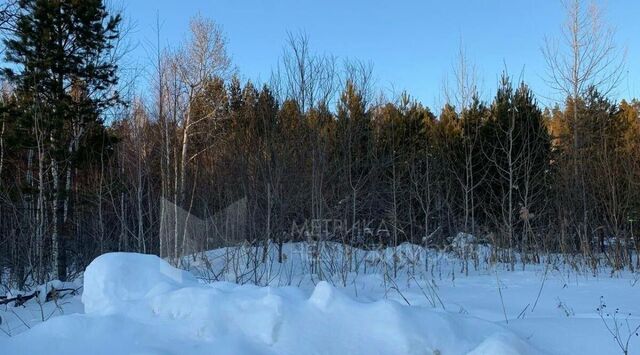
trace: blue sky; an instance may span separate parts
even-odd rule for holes
[[[513,76],[519,77],[521,72],[539,97],[549,97],[553,94],[544,82],[545,66],[540,49],[546,36],[557,36],[565,15],[560,0],[419,1],[415,0],[388,1],[288,0],[279,1],[183,0],[159,0],[155,1],[131,1],[124,4],[125,15],[136,25],[130,39],[140,45],[130,54],[141,64],[145,63],[149,45],[156,42],[156,11],[162,24],[160,41],[166,45],[176,45],[187,35],[189,18],[198,12],[222,25],[229,41],[229,52],[242,77],[259,83],[267,79],[282,52],[288,31],[304,31],[310,39],[311,49],[319,53],[329,53],[341,58],[355,58],[373,63],[377,86],[391,94],[406,90],[425,104],[436,109],[441,102],[442,84],[446,75],[451,76],[453,63],[461,41],[464,45],[468,58],[475,63],[484,97],[491,98],[500,72],[506,67]],[[617,29],[617,43],[627,46],[628,77],[615,94],[619,97],[640,97],[640,46],[634,36],[640,35],[640,1],[601,1],[606,10],[607,20]]]

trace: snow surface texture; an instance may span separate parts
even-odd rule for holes
[[[324,282],[311,274],[294,245],[285,245],[286,262],[265,267],[259,278],[242,269],[249,264],[241,258],[235,266],[218,262],[229,255],[229,248],[211,251],[190,265],[191,273],[176,269],[158,257],[127,253],[106,254],[96,259],[84,273],[84,295],[64,301],[64,306],[52,310],[56,317],[34,326],[41,314],[36,302],[27,303],[27,308],[0,308],[0,316],[6,320],[0,327],[14,326],[11,338],[0,334],[0,354],[360,354],[622,354],[595,310],[602,295],[611,308],[619,307],[633,315],[621,317],[632,327],[640,323],[639,315],[637,276],[629,273],[596,277],[548,266],[527,266],[530,270],[510,272],[498,268],[472,268],[468,276],[459,272],[461,261],[455,257],[435,260],[431,254],[428,265],[401,260],[396,281],[389,281],[382,270],[392,267],[387,263],[380,267],[380,252],[356,251],[351,255],[368,265],[367,272],[327,275]],[[261,287],[220,281],[199,281],[192,273],[199,277],[216,275],[216,279],[238,281],[240,276],[278,286]],[[629,344],[629,355],[640,351],[640,343],[635,336]],[[403,246],[402,255],[410,255],[409,246]]]

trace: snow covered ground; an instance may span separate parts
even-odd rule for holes
[[[432,251],[409,245],[377,251],[365,251],[328,243],[319,248],[305,243],[284,245],[282,263],[278,263],[276,246],[264,257],[259,247],[220,249],[182,259],[182,271],[154,256],[123,253],[106,254],[96,259],[84,272],[83,295],[61,298],[57,303],[30,301],[23,307],[1,306],[0,354],[218,354],[588,354],[622,354],[625,346],[630,354],[640,354],[640,338],[633,333],[640,322],[640,285],[639,275],[628,272],[579,272],[567,263],[553,260],[541,265],[516,265],[518,271],[507,271],[508,265],[490,265],[479,250],[466,262],[453,253]],[[621,347],[609,330],[617,334]]]

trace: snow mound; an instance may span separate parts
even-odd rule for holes
[[[333,287],[326,281],[320,281],[316,286],[311,296],[309,297],[308,302],[314,305],[322,310],[327,310],[332,304],[339,303],[345,304],[350,302],[349,297],[343,294]]]
[[[411,354],[435,354],[514,355],[537,354],[525,341],[495,323],[447,312],[437,312],[430,308],[402,305],[394,301],[358,302],[326,282],[318,283],[310,296],[299,289],[245,286],[222,282],[206,285],[200,284],[189,273],[176,269],[157,257],[123,253],[114,253],[100,256],[86,269],[83,300],[87,314],[61,316],[10,339],[0,346],[0,353],[50,354],[52,349],[65,354],[183,354]]]
[[[103,312],[110,312],[115,310],[124,302],[139,300],[190,285],[196,284],[197,280],[189,273],[175,268],[157,256],[132,253],[107,253],[96,258],[86,269],[84,276],[84,290],[82,298],[86,313]]]

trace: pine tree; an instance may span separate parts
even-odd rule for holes
[[[56,277],[62,280],[66,278],[67,263],[65,242],[71,235],[72,198],[71,194],[78,153],[88,143],[84,138],[88,132],[103,124],[102,111],[120,102],[118,92],[114,89],[117,83],[117,65],[113,62],[114,42],[119,38],[120,15],[110,16],[102,0],[20,0],[15,33],[4,43],[6,47],[6,61],[14,65],[3,70],[4,76],[16,87],[16,93],[25,103],[24,114],[21,118],[25,125],[32,127],[35,109],[42,116],[41,128],[48,141],[47,150],[52,180],[50,188],[54,194],[50,201],[53,215],[52,246],[52,257]]]
[[[339,193],[342,199],[339,203],[343,206],[344,216],[350,226],[354,227],[358,221],[364,219],[360,212],[367,209],[363,201],[372,201],[366,195],[371,192],[369,188],[372,181],[373,148],[372,129],[370,113],[365,106],[365,102],[360,91],[351,81],[347,82],[338,104],[337,121],[337,145],[336,150],[337,156],[335,160],[338,172],[342,179]]]
[[[504,76],[491,109],[491,118],[483,127],[484,152],[489,162],[483,191],[488,221],[503,238],[503,245],[524,251],[528,251],[534,243],[538,242],[537,236],[543,225],[542,216],[545,212],[549,185],[549,169],[551,142],[543,116],[536,103],[532,93],[526,85],[522,84],[514,91],[508,76]]]

